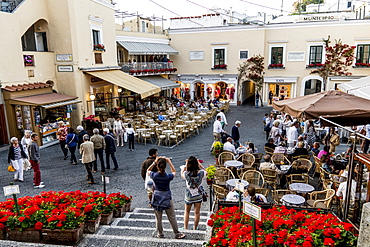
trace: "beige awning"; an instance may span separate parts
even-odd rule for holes
[[[141,95],[141,98],[145,98],[152,95],[161,92],[161,87],[157,86],[130,75],[119,70],[105,70],[103,71],[91,71],[85,72],[90,75],[94,76],[111,83]]]
[[[83,101],[76,99],[79,97],[55,93],[46,93],[48,94],[32,95],[34,96],[23,97],[11,99],[10,103],[12,104],[31,105],[37,105],[46,108],[50,108],[67,105],[74,104],[82,102]]]

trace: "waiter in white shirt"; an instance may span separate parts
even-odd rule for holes
[[[226,126],[228,125],[226,117],[224,113],[224,109],[220,109],[222,110],[217,114],[216,119],[217,121],[217,117],[220,116],[221,116],[221,123],[222,129],[226,124]]]
[[[221,133],[225,133],[227,132],[223,130],[221,123],[221,116],[217,115],[219,116],[216,116],[216,121],[214,122],[213,129],[214,142],[219,141],[220,141],[221,137]]]
[[[287,139],[288,147],[293,147],[297,144],[298,140],[298,132],[299,122],[295,121],[297,122],[294,122],[292,126],[291,126],[287,132]]]

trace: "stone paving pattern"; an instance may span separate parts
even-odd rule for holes
[[[148,207],[148,201],[140,171],[142,162],[147,158],[149,148],[157,148],[160,155],[171,157],[174,165],[178,172],[176,177],[171,183],[171,187],[175,209],[180,210],[184,210],[184,202],[185,184],[179,173],[181,165],[184,165],[185,160],[192,155],[204,161],[204,167],[215,163],[214,157],[210,154],[210,148],[213,141],[212,127],[213,121],[209,126],[200,130],[200,134],[187,139],[178,146],[172,147],[162,146],[158,147],[157,145],[148,143],[147,145],[139,144],[135,144],[136,151],[129,152],[127,143],[124,147],[117,147],[118,150],[116,154],[119,164],[119,168],[117,171],[111,170],[107,170],[106,175],[110,177],[110,182],[107,186],[107,193],[116,192],[122,192],[133,197],[132,208],[144,208]],[[33,189],[33,170],[25,172],[23,183],[15,182],[20,185],[21,193],[17,196],[32,196],[38,194],[43,190],[48,191],[58,191],[62,190],[67,191],[77,190],[86,191],[103,191],[103,186],[100,172],[94,173],[94,177],[97,183],[93,185],[87,184],[85,167],[80,163],[76,165],[69,164],[69,160],[64,160],[59,144],[48,148],[41,149],[41,168],[42,180],[46,186],[42,189]],[[271,107],[256,108],[253,106],[246,105],[242,106],[230,106],[230,111],[226,114],[229,125],[224,128],[229,133],[231,133],[231,129],[236,119],[242,122],[240,129],[241,139],[241,143],[248,141],[254,142],[260,153],[264,151],[265,135],[263,131],[262,119],[265,113],[270,111]],[[7,171],[7,156],[8,148],[2,148],[0,151],[0,158],[4,163],[3,169],[0,169],[0,183],[2,187],[10,184],[13,180],[13,174]],[[1,246],[29,246],[28,244],[18,243],[7,244],[6,242],[0,243]],[[209,201],[202,204],[202,210],[209,211]],[[140,246],[134,244],[124,245],[120,244],[111,246]],[[345,150],[346,145],[342,144],[339,150]],[[0,200],[5,200],[3,193],[0,193]],[[93,246],[103,246],[96,243]],[[172,246],[181,246],[174,243]],[[156,246],[154,243],[149,246]],[[77,154],[78,159],[81,156]],[[31,246],[38,246],[34,244]]]

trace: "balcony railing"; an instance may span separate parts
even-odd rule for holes
[[[2,12],[6,12],[10,13],[14,11],[13,10],[24,0],[0,0],[0,4],[1,10]]]
[[[122,67],[121,70],[132,75],[137,75],[164,74],[168,74],[173,73],[178,70],[177,69],[173,67],[173,62],[135,62],[131,63],[122,63],[118,65]]]

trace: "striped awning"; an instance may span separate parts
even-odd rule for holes
[[[139,42],[125,41],[118,41],[116,42],[122,46],[122,47],[128,51],[129,55],[167,55],[165,54],[172,55],[178,55],[178,51],[173,48],[169,45],[168,44],[154,43]]]
[[[72,100],[61,102],[55,103],[44,105],[42,105],[40,106],[46,109],[54,108],[62,106],[76,104],[76,103],[80,103],[83,101],[79,100],[75,99],[76,100]]]
[[[27,105],[31,105],[40,106],[47,109],[61,106],[74,104],[79,103],[83,102],[82,101],[77,99],[79,97],[66,95],[65,94],[53,93],[48,93],[46,94],[36,95],[30,96],[11,99],[10,103],[13,104]]]

